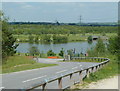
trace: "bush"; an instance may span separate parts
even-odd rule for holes
[[[53,35],[53,42],[56,43],[64,43],[68,42],[68,40],[67,36],[59,36]]]
[[[91,42],[92,42],[92,36],[89,36],[87,40]]]
[[[29,49],[29,50],[30,55],[33,56],[41,54],[40,53],[37,47],[33,46]]]
[[[34,36],[30,35],[29,35],[28,39],[29,43],[33,43],[34,41]]]
[[[64,56],[64,52],[63,47],[60,51],[59,56],[63,57]]]
[[[107,51],[106,50],[105,44],[104,44],[102,39],[99,38],[95,47],[87,51],[88,55],[92,57],[101,56],[105,55]]]
[[[56,54],[51,50],[50,49],[47,53],[47,56],[55,56]]]
[[[97,43],[95,47],[95,50],[99,56],[100,53],[104,53],[106,51],[105,44],[104,44],[102,39],[99,38]]]

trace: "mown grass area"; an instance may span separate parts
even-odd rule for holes
[[[91,73],[89,77],[90,78],[86,78],[82,81],[84,82],[82,86],[84,85],[85,86],[91,83],[92,82],[96,82],[100,80],[114,76],[118,74],[118,66],[117,57],[114,55],[108,55],[110,56],[106,57],[110,59],[110,62],[105,66],[101,69],[94,73]],[[75,89],[81,88],[79,87],[82,85],[78,84],[74,86],[77,87]]]
[[[8,58],[5,64],[2,65],[2,73],[8,73],[20,71],[32,69],[46,67],[50,66],[54,66],[58,64],[48,64],[38,63],[31,59],[26,57],[27,56],[12,56]]]

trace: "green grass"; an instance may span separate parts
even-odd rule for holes
[[[117,57],[113,55],[107,55],[107,58],[111,59],[110,60],[110,62],[105,66],[101,69],[94,73],[91,73],[89,77],[90,78],[86,78],[83,80],[83,84],[81,85],[82,84],[77,84],[75,85],[75,89],[82,88],[91,83],[92,82],[96,82],[100,80],[115,76],[116,75],[118,75],[118,68]]]
[[[85,59],[83,60],[72,60],[70,61],[77,62],[95,62],[100,63],[100,61],[96,60],[89,59]]]
[[[20,71],[32,69],[46,67],[50,66],[54,66],[58,64],[49,64],[37,63],[31,59],[24,56],[12,56],[8,58],[6,63],[2,65],[2,73],[8,73]]]
[[[61,36],[67,36],[68,38],[68,42],[79,41],[86,41],[89,35],[90,37],[91,35],[94,36],[102,36],[102,34],[100,33],[96,34],[90,33],[85,33],[85,35],[81,34],[69,34],[69,36],[66,34],[58,34]],[[18,39],[23,42],[24,40],[24,42],[28,41],[28,36],[30,35],[14,35],[14,37],[16,37]],[[106,33],[105,36],[109,38],[112,37],[117,36],[117,33]],[[39,39],[41,39],[41,36],[43,35],[39,35]],[[52,34],[46,34],[49,35],[54,35]],[[36,36],[34,33],[33,36]]]
[[[111,55],[107,57],[111,59],[109,63],[100,70],[94,73],[91,73],[89,78],[87,78],[83,81],[89,82],[87,83],[91,82],[96,81],[107,78],[113,76],[117,75],[118,73],[118,65],[116,56],[112,55]]]
[[[76,60],[64,61],[59,61],[62,62],[93,62],[100,63],[100,61],[96,60],[88,59],[84,59],[80,60],[82,59],[78,59]]]

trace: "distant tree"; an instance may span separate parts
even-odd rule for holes
[[[35,43],[39,43],[39,37],[38,34],[35,38]]]
[[[43,35],[42,37],[42,41],[48,43],[52,42],[51,41],[51,35]]]
[[[63,47],[60,51],[59,56],[63,57],[64,55],[64,51]]]
[[[68,50],[67,49],[67,54],[70,55],[71,58],[74,54],[72,49]]]
[[[29,53],[31,56],[39,55],[40,53],[37,47],[33,46],[31,48],[30,46]]]
[[[99,54],[98,55],[101,53],[104,53],[106,51],[105,44],[104,44],[102,39],[99,38],[95,47],[95,51]]]
[[[92,40],[92,36],[89,36],[87,40],[88,40],[88,43],[92,43],[93,39]]]
[[[2,23],[2,56],[3,60],[2,60],[4,64],[6,58],[9,56],[13,56],[16,52],[15,48],[16,49],[18,45],[19,44],[15,44],[16,38],[14,38],[10,30],[9,29],[8,19],[5,17],[4,18],[4,13],[3,15],[2,11],[0,11],[0,24],[1,22],[0,26]]]
[[[33,35],[29,35],[28,39],[29,43],[33,43],[34,41],[34,36]]]
[[[47,53],[47,56],[55,56],[56,54],[51,50],[50,49]]]

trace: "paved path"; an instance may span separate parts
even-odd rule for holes
[[[16,72],[7,74],[3,74],[2,77],[2,87],[1,85],[0,89],[4,88],[5,89],[22,89],[35,84],[39,84],[41,80],[45,79],[49,79],[47,78],[52,77],[56,75],[62,74],[66,72],[74,70],[88,67],[99,63],[81,62],[59,62],[59,60],[64,60],[62,59],[44,59],[40,58],[36,61],[43,63],[53,63],[58,64],[58,66],[54,66],[50,67],[40,68],[31,70]],[[50,88],[53,89],[56,87],[54,86],[56,83],[56,82],[53,84],[51,84],[47,87],[50,89]],[[67,83],[67,77],[65,81],[64,79],[65,83],[64,81],[65,84],[62,85],[65,85],[69,83],[68,81]]]

